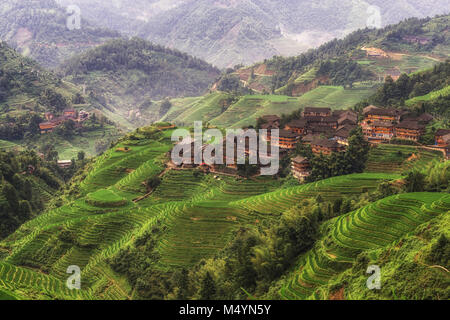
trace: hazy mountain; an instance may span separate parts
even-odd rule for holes
[[[43,0],[39,1],[25,0],[18,1],[10,0],[2,0],[0,4],[0,39],[6,41],[24,55],[32,57],[45,67],[54,67],[64,60],[76,53],[98,45],[109,39],[120,36],[117,32],[98,28],[91,25],[85,20],[80,20],[80,28],[75,27],[71,29],[68,26],[68,21],[75,24],[75,20],[67,20],[78,13],[72,9],[67,11],[63,8],[59,7],[55,1],[51,0]]]
[[[341,37],[356,29],[368,26],[386,26],[411,16],[422,17],[448,12],[449,0],[403,0],[397,1],[375,0],[322,0],[313,2],[301,0],[174,0],[167,1],[147,0],[134,1],[132,6],[124,0],[105,1],[101,0],[60,0],[61,5],[77,4],[81,7],[82,16],[101,26],[112,28],[128,34],[137,34],[152,41],[193,54],[221,67],[253,63],[275,55],[294,55],[321,44],[335,37]]]

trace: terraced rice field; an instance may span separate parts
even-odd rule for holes
[[[302,200],[315,197],[321,195],[324,200],[333,200],[347,194],[358,194],[372,190],[376,188],[382,180],[393,180],[401,177],[400,176],[389,174],[374,173],[370,174],[356,174],[331,178],[313,183],[281,190],[245,199],[231,203],[232,206],[239,207],[243,207],[249,210],[258,212],[262,214],[280,214]]]
[[[339,217],[329,223],[328,231],[317,245],[301,258],[296,272],[292,274],[279,293],[286,299],[325,299],[329,297],[323,297],[318,289],[322,286],[327,284],[329,280],[351,266],[355,261],[356,256],[363,251],[381,248],[396,242],[403,236],[413,231],[420,225],[441,214],[448,213],[450,209],[450,195],[441,193],[409,193],[394,196],[381,200],[355,211]]]
[[[165,269],[182,266],[191,266],[204,258],[212,257],[228,243],[233,232],[242,226],[255,226],[264,219],[276,218],[283,209],[295,205],[299,200],[326,194],[331,198],[375,188],[383,179],[396,179],[393,175],[365,174],[336,178],[296,188],[285,189],[275,192],[280,186],[278,181],[264,178],[245,180],[224,176],[203,175],[195,176],[192,171],[168,171],[162,178],[162,184],[146,199],[135,203],[130,200],[141,194],[136,191],[120,191],[129,185],[125,182],[128,176],[114,169],[113,163],[126,163],[128,167],[133,166],[137,169],[129,173],[133,178],[126,181],[133,183],[147,178],[148,172],[142,170],[140,177],[132,174],[141,168],[138,162],[142,155],[152,154],[144,148],[132,148],[131,152],[124,154],[113,151],[102,156],[83,184],[83,192],[87,195],[69,204],[44,214],[25,224],[16,232],[0,244],[0,252],[5,257],[1,262],[3,270],[0,274],[0,289],[21,294],[26,297],[73,299],[99,298],[104,299],[130,299],[131,289],[125,280],[110,269],[106,261],[121,249],[132,243],[134,239],[157,224],[164,225],[166,232],[157,247],[161,256],[159,267]],[[73,264],[82,269],[82,290],[77,293],[65,291],[64,282],[67,278],[66,269]],[[107,171],[111,175],[103,187],[95,183],[99,177],[105,177]],[[42,283],[46,285],[47,291],[37,292]]]
[[[392,145],[382,144],[375,147],[370,151],[369,158],[366,170],[368,172],[383,172],[400,173],[412,169],[422,170],[428,164],[434,160],[438,160],[442,159],[442,153],[426,150],[424,150],[414,146],[410,146]]]
[[[166,153],[171,149],[170,132],[166,132],[157,139],[143,139],[136,141],[124,141],[98,158],[81,185],[81,196],[62,207],[49,211],[26,223],[8,238],[0,242],[0,290],[18,297],[45,299],[49,298],[70,299],[129,299],[133,292],[124,277],[112,271],[107,262],[122,249],[133,244],[135,239],[157,225],[164,227],[164,233],[156,247],[161,256],[157,267],[166,270],[178,267],[191,267],[202,259],[212,257],[228,244],[234,232],[241,227],[255,227],[265,219],[276,219],[285,211],[305,199],[316,198],[319,194],[325,201],[374,190],[382,181],[400,179],[398,174],[368,173],[337,177],[297,187],[281,188],[281,181],[261,177],[250,181],[232,177],[198,174],[191,170],[165,170],[163,162]],[[373,246],[381,235],[377,232],[369,233],[365,224],[380,223],[371,212],[385,207],[380,205],[363,214],[354,222],[340,221],[339,228],[345,230],[336,237],[344,249],[332,248],[338,259],[349,260],[354,256],[345,249],[351,244],[354,250]],[[408,218],[403,218],[386,232],[386,241],[392,241],[397,232],[424,220],[423,214],[408,211]],[[67,291],[65,285],[67,266],[78,265],[82,271],[82,290],[75,292]],[[152,193],[143,198],[147,191],[142,183],[155,176],[161,176],[162,182]],[[361,238],[367,234],[367,240],[361,243],[355,235],[349,240],[353,230],[358,230]],[[320,279],[324,282],[330,271],[324,269]]]

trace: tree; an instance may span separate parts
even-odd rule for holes
[[[85,158],[85,152],[83,151],[79,151],[77,157],[77,158],[79,161],[83,161]]]
[[[84,98],[80,93],[76,93],[76,94],[77,95],[73,96],[72,101],[73,104],[85,104],[86,102]]]
[[[189,282],[189,275],[188,271],[184,268],[180,269],[182,270],[177,270],[174,276],[174,283],[175,285],[178,289],[176,297],[176,299],[180,300],[184,300],[188,298]]]
[[[410,171],[405,179],[406,186],[405,184],[405,187],[407,192],[420,192],[424,191],[425,183],[425,175],[417,171]]]
[[[211,275],[210,272],[207,272],[201,284],[200,290],[199,295],[200,293],[200,299],[203,300],[213,300],[215,296],[216,292],[216,288],[214,280]]]
[[[347,174],[354,173],[362,173],[364,170],[367,162],[370,149],[370,145],[365,139],[361,127],[358,127],[350,133],[349,142],[349,146],[345,155],[345,157],[347,168]]]
[[[146,185],[148,189],[152,190],[159,186],[161,184],[161,180],[160,178],[156,176],[157,177],[153,177],[148,180],[147,179]]]

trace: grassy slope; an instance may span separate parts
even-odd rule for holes
[[[380,145],[370,151],[366,172],[385,172],[400,173],[413,168],[420,170],[424,168],[428,164],[435,160],[440,161],[443,157],[442,153],[436,151],[424,150],[414,146],[388,145]],[[411,158],[414,154],[418,158]]]
[[[270,114],[289,114],[303,107],[313,106],[322,107],[329,107],[333,109],[346,109],[351,107],[363,99],[368,97],[373,94],[375,89],[367,89],[363,88],[347,89],[337,86],[321,86],[307,93],[300,97],[291,97],[280,95],[248,95],[244,96],[223,111],[221,102],[227,99],[230,95],[220,92],[214,92],[203,97],[194,98],[176,99],[171,101],[173,105],[169,112],[160,120],[192,125],[194,121],[204,121],[220,127],[230,127],[237,128],[256,124],[256,119],[260,116]]]
[[[415,105],[420,102],[430,101],[436,99],[440,97],[446,97],[450,95],[450,86],[448,86],[440,90],[434,91],[433,91],[423,96],[415,97],[406,101],[405,103],[408,107],[409,106]]]
[[[390,299],[395,298],[390,290],[397,283],[405,284],[401,281],[407,281],[404,273],[394,274],[396,268],[401,269],[402,265],[402,260],[406,259],[413,264],[415,259],[412,254],[421,251],[420,247],[408,248],[402,251],[407,257],[397,254],[390,258],[384,249],[390,248],[395,251],[399,251],[403,244],[400,240],[435,218],[442,218],[448,220],[448,213],[450,209],[450,195],[441,193],[411,193],[389,197],[355,211],[339,217],[322,226],[322,239],[318,241],[313,249],[300,258],[299,264],[291,275],[284,283],[280,293],[283,298],[292,299],[329,299],[334,294],[343,288],[344,292],[340,298],[347,298],[351,299],[362,298]],[[372,261],[382,267],[385,288],[378,292],[370,292],[364,285],[368,277],[364,274],[369,264],[361,261],[362,253]],[[437,270],[436,281],[430,291],[445,288],[446,274],[441,270]],[[424,299],[419,286],[415,292],[398,288],[407,296],[418,299]],[[343,278],[341,274],[349,269]],[[427,277],[419,279],[426,282]],[[388,283],[387,279],[391,279],[392,283]],[[344,283],[341,279],[348,279]]]
[[[277,218],[283,209],[297,204],[300,199],[313,198],[319,194],[330,200],[350,194],[358,194],[363,190],[373,190],[381,181],[395,179],[400,176],[389,174],[364,174],[339,177],[304,186],[280,189],[280,183],[271,179],[262,178],[255,181],[241,181],[226,176],[217,181],[210,175],[195,177],[191,171],[169,171],[163,175],[163,182],[150,197],[136,203],[131,201],[147,192],[141,183],[147,179],[161,173],[164,169],[162,161],[166,152],[171,149],[170,130],[159,138],[149,140],[138,134],[141,140],[125,140],[99,158],[86,177],[81,180],[80,189],[82,197],[57,209],[48,212],[25,224],[15,233],[0,243],[0,256],[4,257],[0,264],[0,287],[26,298],[77,298],[122,299],[131,297],[131,289],[125,280],[110,269],[106,261],[122,248],[131,243],[135,237],[143,233],[157,223],[161,223],[167,228],[158,247],[161,257],[158,267],[165,270],[180,266],[191,266],[203,258],[211,257],[227,244],[233,231],[242,226],[252,226],[263,220]],[[62,283],[68,278],[65,272],[68,265],[78,265],[82,268],[83,289],[76,293],[67,293]],[[39,281],[51,282],[45,294],[39,294]],[[130,152],[122,152],[120,147],[130,147]]]

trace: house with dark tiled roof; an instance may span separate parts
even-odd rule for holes
[[[338,125],[338,118],[333,116],[324,116],[326,117],[318,116],[307,116],[304,118],[307,122],[309,128],[320,127],[328,127],[336,129]]]
[[[311,142],[311,146],[313,153],[318,154],[330,155],[331,153],[336,152],[342,152],[346,150],[345,146],[333,140],[323,139],[318,139],[320,140],[315,140]]]
[[[337,142],[343,145],[348,146],[349,144],[349,139],[351,131],[357,127],[356,125],[343,125],[338,128],[334,134],[334,135],[333,139]]]
[[[358,122],[358,118],[357,114],[351,111],[346,111],[342,113],[341,113],[338,118],[338,126],[349,125],[356,125]]]
[[[300,181],[304,181],[306,177],[308,177],[311,173],[311,169],[310,164],[307,158],[300,156],[296,156],[298,157],[293,158],[291,162],[291,171],[294,177],[300,180]]]
[[[306,119],[299,119],[297,120],[293,120],[290,122],[285,126],[285,130],[291,131],[301,135],[306,134],[308,125],[308,123]]]
[[[277,127],[275,128],[279,128],[280,123],[281,119],[279,116],[275,115],[265,115],[261,117],[261,118],[265,124],[267,124]]]
[[[391,140],[394,136],[395,130],[395,126],[392,122],[380,121],[373,121],[362,125],[363,134],[369,141],[378,142],[383,141],[387,141]]]
[[[412,120],[408,121],[403,121],[395,126],[395,136],[397,139],[408,140],[416,141],[417,142],[421,136],[425,133],[425,129],[426,129],[425,125],[421,124],[417,121],[413,121]]]
[[[286,130],[283,129],[279,130],[279,136],[278,140],[274,141],[273,143],[283,149],[291,149],[289,150],[295,149],[297,144],[300,139],[300,135],[294,132],[293,132]]]
[[[444,147],[450,144],[450,129],[440,129],[436,131],[435,136],[435,145],[437,146]]]
[[[304,144],[309,145],[316,140],[320,140],[321,139],[321,135],[317,134],[308,133],[307,135],[301,138],[301,142]]]

